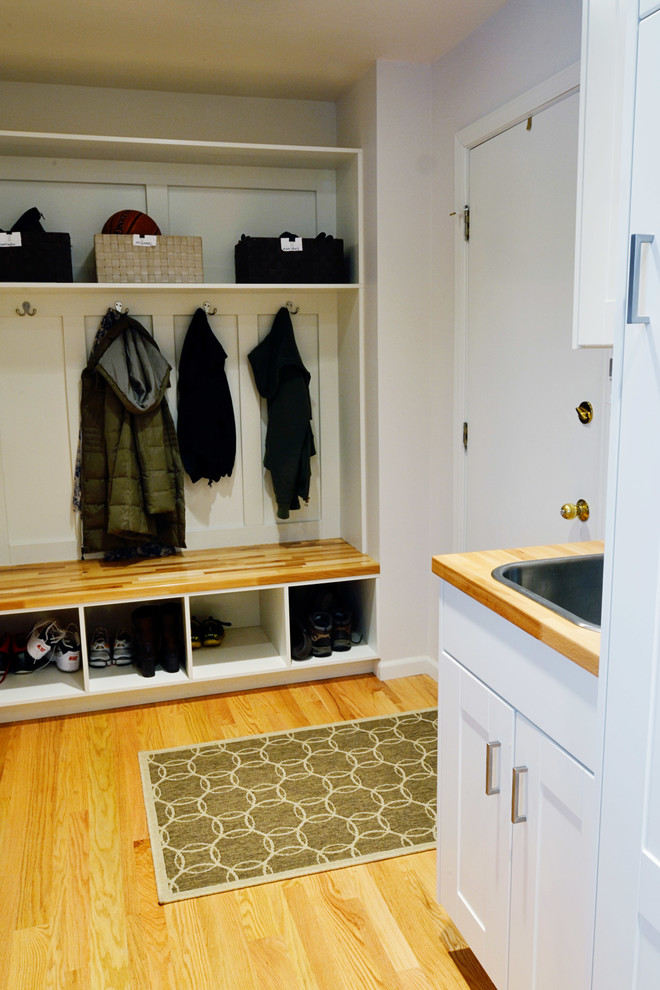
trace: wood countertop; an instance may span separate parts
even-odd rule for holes
[[[168,557],[135,559],[128,562],[110,562],[98,559],[0,567],[0,612],[92,603],[155,598],[164,596],[301,582],[321,582],[332,579],[358,577],[379,574],[378,563],[339,538],[324,540],[194,551],[184,551]]]
[[[492,578],[493,569],[503,564],[544,558],[603,553],[603,544],[600,540],[543,546],[461,553],[433,556],[432,561],[433,573],[596,676],[599,668],[600,632],[579,626]]]

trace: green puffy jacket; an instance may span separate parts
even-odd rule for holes
[[[165,394],[170,382],[170,367],[151,336],[138,322],[124,314],[99,340],[82,375],[81,414],[81,480],[82,552],[89,553],[152,543],[175,547],[185,547],[185,527],[184,476],[175,429]]]

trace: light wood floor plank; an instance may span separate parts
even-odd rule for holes
[[[436,703],[437,685],[427,676],[384,683],[369,675],[141,707],[0,726],[0,836],[5,854],[0,860],[0,990],[281,990],[493,990],[491,985],[435,898],[435,853],[430,852],[168,904],[158,905],[137,756],[139,751],[429,707]]]

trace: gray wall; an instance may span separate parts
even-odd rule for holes
[[[335,103],[143,91],[29,83],[0,82],[0,101],[3,129],[88,134],[276,144],[332,146],[336,144]]]

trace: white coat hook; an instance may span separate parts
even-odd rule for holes
[[[294,308],[294,303],[290,300],[285,303],[286,307],[292,315],[296,315],[299,311],[299,306]]]
[[[26,315],[33,316],[37,313],[36,308],[31,308],[29,301],[24,301],[22,304],[22,311],[17,308],[16,311],[17,315],[21,316],[21,317]]]
[[[119,313],[123,313],[128,314],[129,310],[121,301],[116,301],[114,305],[115,310]]]
[[[211,305],[209,301],[205,301],[203,304],[203,308],[207,315],[217,315],[217,307],[215,307],[211,311]]]

